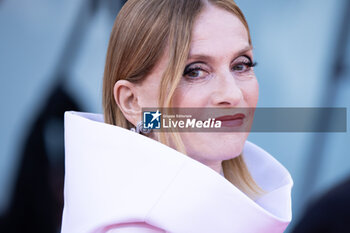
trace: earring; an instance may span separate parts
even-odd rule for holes
[[[147,134],[151,132],[153,130],[149,128],[144,128],[143,125],[143,121],[139,121],[136,127],[136,129],[134,128],[129,129],[134,132],[139,133]]]

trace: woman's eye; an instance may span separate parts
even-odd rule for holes
[[[251,68],[255,66],[256,64],[251,61],[251,59],[246,56],[242,56],[237,59],[236,60],[233,66],[232,70],[235,71],[239,72],[243,72],[251,70]]]
[[[192,69],[194,70],[190,70],[188,73],[184,74],[188,77],[195,78],[199,78],[197,77],[203,76],[203,74],[204,72],[198,69]]]
[[[248,68],[246,64],[239,64],[235,66],[234,67],[233,69],[237,71],[243,71],[247,69]]]
[[[198,79],[205,78],[208,74],[208,72],[203,69],[204,68],[197,66],[193,66],[195,67],[189,67],[185,69],[183,76],[188,79]]]

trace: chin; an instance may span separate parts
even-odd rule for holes
[[[216,147],[213,156],[214,156],[221,160],[227,160],[235,158],[241,154],[243,150],[244,146],[244,140],[243,142],[239,142],[233,143],[229,145],[222,145],[220,148]]]
[[[187,155],[199,161],[220,161],[232,159],[238,156],[242,153],[246,139],[247,139],[248,133],[203,133],[190,137],[183,137],[184,143],[187,151]]]

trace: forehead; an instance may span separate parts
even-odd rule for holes
[[[226,10],[217,7],[212,5],[207,5],[199,15],[194,24],[193,28],[191,45],[190,54],[199,53],[219,54],[224,54],[228,52],[232,53],[241,49],[249,46],[248,34],[245,27],[238,17],[231,13]]]

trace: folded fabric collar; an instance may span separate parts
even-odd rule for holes
[[[64,194],[65,200],[62,225],[62,233],[81,232],[104,232],[99,230],[115,224],[138,222],[144,222],[169,232],[185,232],[198,233],[209,232],[232,233],[255,233],[259,232],[278,233],[283,232],[291,220],[292,216],[291,207],[291,190],[293,183],[290,172],[268,153],[253,143],[247,141],[244,146],[243,155],[250,173],[259,186],[263,188],[267,193],[255,201],[251,199],[214,170],[175,150],[154,140],[123,128],[104,123],[102,115],[98,114],[75,112],[65,112],[65,187]]]

